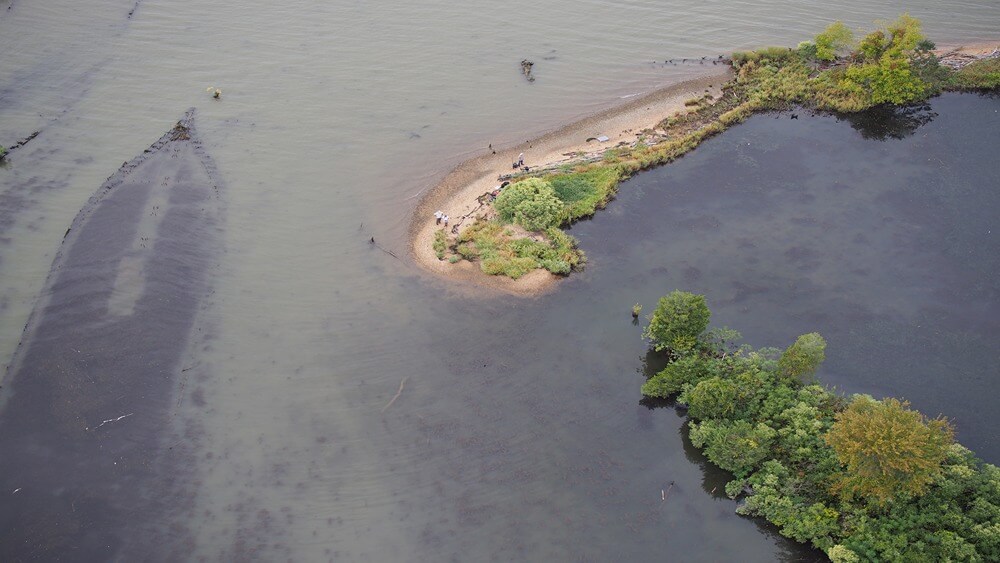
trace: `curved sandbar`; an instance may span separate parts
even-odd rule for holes
[[[724,71],[669,86],[568,125],[531,141],[478,156],[461,163],[427,193],[418,206],[410,226],[411,248],[417,263],[424,269],[445,278],[494,289],[518,296],[536,296],[552,288],[558,277],[544,270],[535,270],[516,280],[507,277],[487,275],[480,270],[478,264],[462,261],[454,264],[438,259],[432,247],[436,226],[433,214],[435,210],[442,210],[455,221],[478,207],[477,197],[492,190],[498,183],[497,176],[511,172],[511,164],[521,152],[525,154],[525,164],[533,169],[582,159],[579,154],[598,154],[621,143],[634,144],[644,130],[656,127],[662,120],[686,109],[684,101],[704,96],[707,92],[718,98],[722,86],[732,78],[732,70],[727,66]],[[585,139],[606,135],[610,139],[602,143]],[[462,223],[461,229],[471,224],[474,217]]]

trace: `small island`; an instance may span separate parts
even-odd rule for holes
[[[655,352],[667,355],[668,365],[645,382],[641,389],[647,401],[675,402],[686,409],[689,440],[714,464],[734,476],[725,487],[726,496],[740,500],[736,513],[764,518],[776,526],[783,536],[820,548],[835,563],[872,561],[1000,561],[1000,469],[977,458],[975,454],[954,441],[954,426],[943,417],[929,419],[901,400],[860,395],[845,397],[819,385],[814,373],[825,358],[826,342],[817,332],[802,335],[784,351],[737,345],[740,335],[731,329],[707,330],[711,315],[704,296],[676,290],[660,300],[643,333]]]
[[[522,145],[498,151],[491,146],[488,153],[462,164],[429,193],[417,210],[411,229],[412,248],[418,263],[434,273],[483,285],[510,294],[532,296],[550,289],[556,280],[584,267],[587,255],[563,229],[605,207],[614,197],[620,183],[637,172],[671,162],[697,147],[700,143],[755,114],[799,107],[816,111],[854,113],[878,106],[904,106],[923,101],[944,91],[993,90],[1000,87],[1000,45],[939,51],[922,33],[919,20],[905,15],[856,41],[851,29],[836,21],[811,41],[801,42],[796,48],[776,47],[737,53],[716,62],[725,62],[726,72],[672,86]]]

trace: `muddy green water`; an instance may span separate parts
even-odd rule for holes
[[[701,561],[815,557],[732,512],[733,504],[710,492],[725,481],[685,447],[676,413],[638,404],[644,348],[626,311],[678,286],[708,294],[719,322],[740,328],[756,344],[782,345],[799,332],[821,330],[832,342],[824,377],[850,391],[901,394],[925,410],[956,416],[962,441],[997,462],[996,407],[988,402],[996,360],[996,244],[979,237],[996,212],[992,168],[976,169],[996,149],[996,100],[962,97],[934,102],[938,117],[902,141],[866,141],[847,124],[825,119],[780,122],[761,117],[713,142],[668,171],[638,177],[604,216],[574,228],[593,259],[588,271],[539,301],[463,298],[365,243],[373,235],[387,248],[404,251],[407,222],[420,194],[457,162],[487,146],[518,142],[628,97],[702,72],[709,64],[668,65],[664,59],[712,57],[736,48],[797,43],[836,18],[858,27],[904,9],[899,2],[631,2],[463,3],[84,1],[3,0],[0,11],[0,144],[42,131],[0,170],[0,364],[10,363],[31,310],[49,298],[43,285],[66,229],[102,181],[165,132],[189,106],[197,106],[200,135],[225,181],[224,219],[210,296],[202,300],[192,336],[175,370],[167,415],[135,414],[106,427],[108,439],[126,443],[150,432],[147,479],[107,493],[62,518],[32,523],[31,537],[47,540],[24,548],[24,527],[0,529],[0,552],[15,557],[70,557],[82,545],[90,558],[359,560],[662,559]],[[940,41],[961,42],[995,37],[1000,15],[994,2],[906,3]],[[8,458],[3,482],[30,488],[33,469]],[[35,453],[69,475],[62,444],[40,442]],[[906,186],[936,178],[935,200],[912,200]],[[526,84],[516,63],[534,59],[537,82]],[[92,471],[116,471],[117,461],[95,454]],[[17,401],[17,383],[5,378],[0,401]],[[223,88],[219,103],[204,93],[209,85]],[[401,398],[380,412],[408,376]],[[70,495],[55,487],[32,494]],[[659,491],[674,482],[666,504]],[[843,189],[823,183],[837,176]]]

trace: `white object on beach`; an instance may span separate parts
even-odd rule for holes
[[[441,219],[443,216],[444,215],[442,211],[438,210],[439,211],[435,211],[434,215],[436,219]]]
[[[600,142],[606,142],[610,140],[608,136],[603,135],[595,137],[597,138],[595,139]]]

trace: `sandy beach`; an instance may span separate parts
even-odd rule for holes
[[[509,147],[495,147],[458,165],[430,190],[418,206],[410,226],[411,249],[418,265],[428,272],[470,285],[488,288],[519,296],[537,296],[551,289],[559,277],[544,270],[536,270],[516,280],[501,276],[490,276],[481,271],[478,263],[463,261],[453,264],[437,258],[432,247],[435,231],[440,227],[435,224],[434,211],[440,210],[449,215],[453,224],[478,207],[477,197],[490,191],[499,184],[497,177],[512,172],[512,163],[523,152],[525,165],[533,169],[579,160],[622,144],[634,144],[644,130],[653,128],[664,119],[687,109],[683,102],[709,94],[717,98],[721,93],[721,86],[732,78],[729,67],[725,71],[665,87],[561,128],[530,141]],[[463,221],[460,230],[474,222],[474,216]],[[586,141],[599,136],[609,137],[606,142]]]

